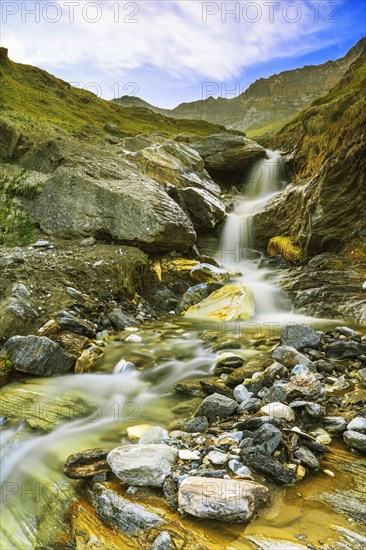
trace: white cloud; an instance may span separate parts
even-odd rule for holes
[[[283,0],[227,2],[202,2],[198,0],[145,0],[133,2],[110,0],[86,1],[17,1],[19,11],[4,22],[4,6],[16,3],[3,0],[2,5],[2,26],[3,44],[9,48],[12,59],[44,67],[55,71],[66,66],[88,66],[103,74],[127,74],[131,70],[152,68],[185,79],[199,79],[206,78],[221,80],[233,78],[240,74],[246,67],[280,57],[294,57],[308,53],[336,42],[337,32],[329,33],[330,29],[322,17],[316,23],[316,13],[309,7],[315,3],[306,0],[291,2]],[[35,4],[39,4],[40,22],[34,23],[34,15],[29,13]],[[56,23],[49,22],[62,13],[62,18]],[[236,9],[236,16],[227,13],[225,22],[225,12]],[[95,23],[90,22],[98,14],[101,18]],[[74,13],[74,21],[70,23],[70,13]]]

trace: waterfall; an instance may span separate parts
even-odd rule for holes
[[[252,289],[256,305],[256,319],[266,320],[278,319],[280,314],[290,313],[291,304],[282,291],[269,279],[274,272],[260,267],[259,262],[262,254],[255,249],[254,215],[263,210],[268,203],[285,186],[283,160],[281,154],[277,151],[266,150],[266,158],[257,161],[250,171],[244,183],[244,194],[234,198],[235,206],[232,212],[228,215],[222,235],[220,244],[219,261],[229,269],[242,273],[238,279]]]

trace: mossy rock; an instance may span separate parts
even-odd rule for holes
[[[301,249],[293,244],[291,240],[287,237],[277,236],[272,238],[269,242],[268,247],[268,256],[274,256],[281,255],[287,262],[295,264],[299,262],[302,258],[302,253]]]
[[[15,372],[12,364],[5,354],[1,354],[0,357],[0,387],[4,386],[10,379],[14,373]]]

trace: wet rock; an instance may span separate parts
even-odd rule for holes
[[[235,413],[238,407],[238,405],[236,401],[225,396],[216,393],[211,395],[204,399],[204,400],[198,408],[194,416],[206,416],[209,422],[212,423],[218,418],[222,418],[224,419],[229,417]]]
[[[183,380],[175,384],[174,389],[175,392],[198,397],[203,397],[205,394],[201,385],[199,379],[193,379],[189,380]]]
[[[229,281],[229,274],[225,270],[212,265],[207,263],[202,263],[193,267],[190,273],[190,275],[192,278],[200,283],[207,283],[211,282],[224,284]]]
[[[269,490],[264,486],[253,482],[224,479],[211,479],[203,477],[191,477],[186,478],[180,485],[178,496],[179,508],[180,512],[204,519],[213,519],[222,521],[243,522],[249,521],[257,510],[267,503],[269,496]]]
[[[221,353],[215,364],[215,371],[214,369],[215,374],[220,374],[223,372],[229,372],[233,370],[241,367],[244,363],[244,359],[234,353],[230,352]]]
[[[199,432],[203,432],[207,430],[209,426],[209,424],[208,420],[206,416],[198,416],[188,421],[187,421],[183,424],[183,428],[186,432],[191,433]]]
[[[356,431],[348,430],[343,433],[343,438],[345,442],[351,449],[355,449],[364,453],[366,453],[366,434],[361,433]]]
[[[242,284],[236,283],[226,285],[220,289],[215,291],[207,298],[197,304],[190,307],[185,314],[188,317],[208,319],[216,321],[234,321],[245,320],[253,316],[255,311],[255,304],[251,290]]]
[[[174,550],[174,548],[172,540],[170,535],[169,532],[165,531],[161,533],[160,533],[153,543],[151,547],[151,550]]]
[[[125,534],[132,537],[140,532],[145,532],[161,526],[165,523],[161,517],[154,513],[149,512],[145,507],[140,504],[130,502],[111,490],[103,487],[97,493],[95,500],[97,515],[103,519],[108,525],[119,528]]]
[[[199,478],[201,476],[209,478],[223,478],[226,474],[227,476],[227,471],[224,469],[215,469],[207,468],[206,465],[202,465],[195,471],[191,470],[190,475],[198,476]]]
[[[295,414],[293,410],[288,406],[282,403],[278,402],[274,402],[264,406],[260,409],[263,414],[270,417],[270,418],[281,419],[291,422],[295,420]]]
[[[311,451],[316,454],[321,455],[325,454],[328,450],[326,446],[326,445],[323,444],[314,439],[301,437],[301,438],[303,445],[307,447]]]
[[[359,432],[363,434],[366,434],[366,418],[364,417],[358,416],[353,419],[347,426],[347,430],[349,430]]]
[[[69,456],[63,468],[63,473],[68,477],[72,479],[90,478],[102,473],[111,471],[107,461],[107,457],[109,450],[97,448],[99,449],[93,449],[80,452]]]
[[[356,336],[356,332],[352,329],[348,327],[344,326],[339,326],[341,327],[336,327],[335,332],[342,336],[353,338]]]
[[[366,344],[352,340],[343,338],[330,343],[327,354],[329,357],[333,357],[339,359],[353,359],[358,357],[366,352]]]
[[[180,302],[179,307],[179,311],[182,312],[186,311],[187,309],[208,297],[213,291],[217,290],[222,285],[211,284],[206,283],[202,283],[197,285],[190,287],[184,294]]]
[[[63,374],[68,372],[75,363],[75,359],[68,354],[57,344],[51,340],[45,337],[29,336],[14,336],[7,341],[4,348],[14,368],[19,371],[29,374],[43,376],[49,376],[55,374]]]
[[[287,378],[289,373],[286,367],[279,363],[274,363],[268,367],[261,373],[250,381],[250,382],[245,384],[248,390],[254,393],[255,397],[262,389],[266,387],[268,388],[274,384],[276,380],[279,380],[283,378]]]
[[[253,445],[259,448],[259,450],[271,455],[275,451],[282,440],[282,434],[280,430],[274,426],[270,424],[265,424],[257,430],[254,434],[253,439]]]
[[[127,327],[135,324],[134,320],[128,315],[125,313],[119,308],[115,308],[108,316],[110,321],[114,327],[118,330],[122,330]]]
[[[164,439],[168,438],[168,431],[162,427],[156,426],[143,431],[138,442],[139,445],[145,445],[158,444],[163,443]]]
[[[77,373],[90,372],[96,364],[103,354],[103,349],[97,346],[92,346],[82,352],[75,365],[75,372]]]
[[[250,468],[260,473],[270,480],[280,484],[290,485],[295,482],[296,475],[294,471],[286,467],[277,460],[273,459],[269,454],[254,448],[242,448],[241,457],[244,464]]]
[[[314,470],[318,470],[320,466],[320,464],[318,460],[311,451],[307,448],[302,446],[294,452],[294,456],[303,464]]]
[[[172,465],[177,460],[178,451],[175,449],[163,444],[152,444],[150,445],[127,445],[115,448],[107,455],[107,460],[114,474],[126,484],[140,486],[152,486],[161,487],[166,479],[170,474]]]
[[[90,323],[79,318],[73,314],[67,311],[62,311],[56,314],[55,319],[59,325],[70,332],[84,336],[88,338],[95,338],[95,329]]]
[[[301,350],[306,347],[317,347],[320,343],[321,339],[320,334],[318,334],[311,326],[294,323],[290,323],[285,326],[282,331],[281,338],[281,346],[291,346],[297,350]]]
[[[344,432],[347,428],[347,423],[346,419],[340,416],[328,416],[323,419],[323,425],[326,430],[330,433],[335,434],[340,434]]]
[[[277,361],[287,367],[292,368],[299,364],[303,364],[312,370],[315,370],[315,364],[304,355],[291,346],[279,346],[272,352],[272,357]]]
[[[249,364],[249,363],[235,369],[228,377],[225,382],[228,387],[234,387],[241,383],[246,379],[252,377],[254,373],[258,371],[258,368],[256,364]]]

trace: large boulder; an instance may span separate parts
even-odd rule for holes
[[[232,522],[245,522],[249,521],[257,510],[265,505],[268,500],[269,494],[269,490],[264,486],[254,482],[228,479],[199,477],[187,477],[180,485],[178,495],[179,508],[181,512],[203,519],[211,519]]]
[[[45,337],[31,336],[13,336],[4,344],[4,349],[15,369],[23,373],[41,376],[49,376],[55,374],[60,374],[67,373],[75,363],[75,359],[63,350],[60,345]]]
[[[260,145],[254,141],[239,135],[226,133],[228,134],[215,134],[204,138],[189,145],[196,150],[203,159],[207,170],[211,173],[220,172],[241,172],[251,164],[253,160],[266,156],[265,149]]]
[[[149,146],[143,148],[144,141],[140,139],[137,143],[130,138],[124,141],[124,151],[130,160],[137,163],[140,170],[145,174],[164,186],[169,194],[181,207],[188,215],[197,229],[204,229],[213,228],[226,214],[225,208],[219,199],[220,188],[211,178],[205,169],[203,160],[197,152],[184,143],[179,143],[159,137],[155,143],[150,141]],[[128,154],[128,149],[136,149],[137,146],[138,150]]]
[[[95,174],[78,166],[73,167],[59,166],[43,186],[42,190],[35,198],[22,200],[24,206],[45,233],[65,238],[90,236],[111,238],[118,241],[139,245],[145,250],[154,252],[176,249],[187,249],[195,243],[196,235],[191,221],[174,200],[170,198],[158,183],[140,173],[131,165],[120,163],[112,167],[109,174]]]
[[[114,449],[107,455],[107,460],[114,474],[125,483],[138,486],[150,486],[161,487],[166,479],[170,474],[171,468],[177,457],[179,451],[164,444],[152,444],[144,445],[125,445]]]
[[[34,326],[34,323],[38,315],[31,303],[31,295],[28,289],[22,284],[15,284],[12,288],[11,294],[12,295],[0,302],[0,340],[4,339],[5,340],[15,335],[24,335],[29,334]]]
[[[248,319],[254,315],[255,307],[253,296],[249,288],[242,284],[236,283],[234,284],[228,284],[221,288],[215,291],[202,301],[192,306],[186,311],[185,316],[212,320],[217,321],[235,321]]]

